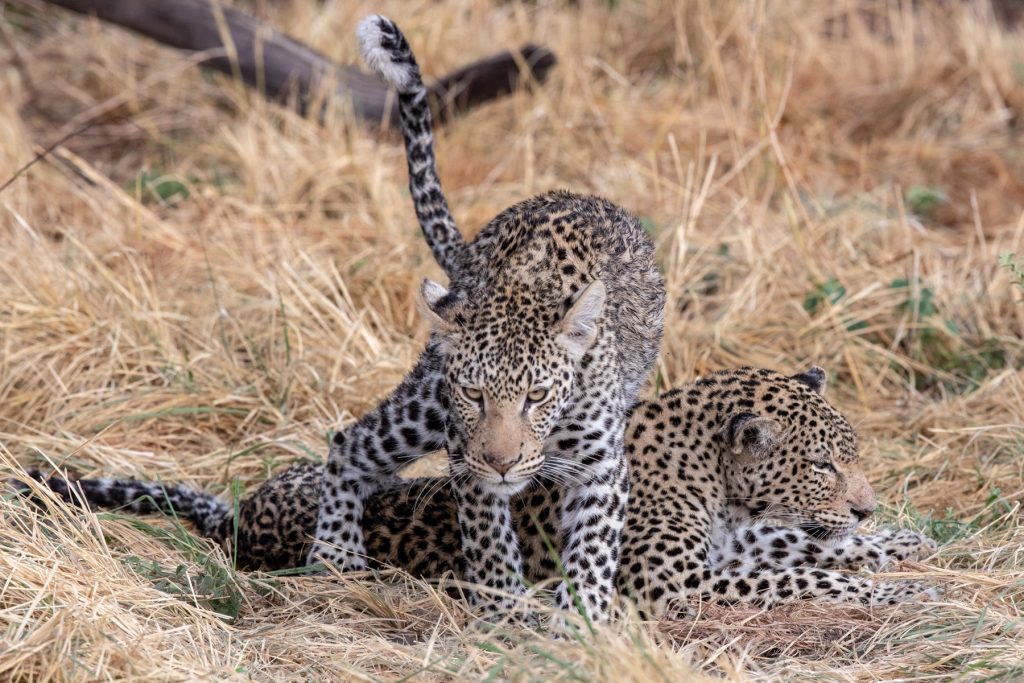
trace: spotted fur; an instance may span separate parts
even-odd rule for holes
[[[97,478],[89,479],[67,478],[56,473],[45,474],[36,468],[27,470],[28,476],[47,487],[66,501],[75,504],[84,503],[93,509],[112,509],[139,514],[162,513],[190,521],[201,534],[221,546],[240,568],[254,570],[270,570],[300,566],[304,560],[315,524],[323,470],[322,465],[305,463],[293,466],[264,483],[255,494],[237,503],[237,507],[231,502],[180,484],[170,485],[126,479]],[[29,486],[19,482],[16,487],[24,493],[29,493]]]
[[[896,561],[921,558],[934,550],[934,542],[912,530],[884,529],[866,536],[853,532],[874,507],[874,495],[864,478],[854,433],[848,422],[821,396],[825,374],[818,369],[790,377],[769,371],[746,368],[714,374],[635,407],[626,434],[632,486],[616,586],[655,616],[670,616],[684,611],[692,600],[745,601],[767,606],[800,599],[877,605],[909,600],[930,591],[918,583],[882,581],[836,570],[887,569]],[[463,572],[465,560],[460,543],[455,499],[450,483],[439,479],[400,483],[369,498],[363,519],[368,552],[375,565],[394,565],[426,578]],[[272,479],[240,506],[238,560],[243,566],[277,568],[303,563],[314,527],[322,467],[303,463]],[[559,544],[565,487],[543,480],[512,500],[512,519],[521,540],[525,575],[535,581],[558,575],[558,568],[543,539]],[[112,482],[106,479],[104,501],[127,501],[140,484],[128,481],[125,492],[111,497]],[[66,496],[63,479],[46,479],[53,489]],[[87,496],[98,488],[80,482]]]
[[[181,517],[195,525],[199,533],[220,543],[225,537],[225,528],[233,525],[232,509],[229,503],[213,495],[196,490],[180,484],[165,484],[127,479],[99,478],[93,479],[69,479],[59,476],[49,476],[34,467],[25,471],[30,478],[46,484],[50,489],[68,502],[83,503],[94,509],[116,509],[139,514],[161,513]],[[19,485],[19,489],[26,490],[25,485]]]
[[[373,494],[398,482],[396,472],[413,459],[442,447],[449,451],[467,581],[509,595],[506,601],[486,604],[488,609],[511,607],[523,589],[520,553],[510,514],[509,498],[540,476],[561,477],[567,485],[560,513],[562,560],[591,618],[605,618],[612,595],[628,489],[622,437],[627,415],[657,355],[663,328],[664,286],[653,259],[654,247],[635,218],[605,200],[556,190],[520,203],[497,215],[469,245],[460,243],[437,177],[430,117],[418,68],[402,32],[388,19],[373,16],[363,22],[358,34],[366,61],[399,90],[400,110],[410,169],[410,186],[425,235],[438,260],[452,278],[449,288],[426,280],[421,291],[422,312],[433,328],[430,342],[411,373],[379,407],[333,437],[310,561],[324,560],[346,571],[367,567],[367,550],[361,524],[365,502]],[[559,603],[567,608],[574,600],[565,585],[559,588]]]

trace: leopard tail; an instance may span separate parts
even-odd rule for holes
[[[418,219],[426,240],[437,262],[453,281],[462,266],[465,243],[453,217],[442,189],[436,163],[432,118],[426,89],[417,62],[405,37],[394,22],[382,16],[370,15],[359,24],[357,35],[362,55],[367,64],[379,74],[384,81],[398,92],[398,102],[409,172],[409,186]]]
[[[226,536],[234,526],[228,522],[233,518],[233,509],[229,503],[212,495],[180,484],[171,485],[127,479],[104,478],[84,479],[69,478],[57,473],[46,474],[35,468],[25,470],[28,476],[48,488],[65,501],[74,505],[87,505],[90,509],[127,511],[139,514],[163,513],[186,519],[193,523],[202,535],[225,547],[228,540]],[[15,482],[15,489],[24,494],[30,493],[30,487],[24,482]]]

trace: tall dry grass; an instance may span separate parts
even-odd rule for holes
[[[818,362],[831,372],[830,396],[857,424],[872,479],[886,505],[878,522],[911,525],[948,542],[933,559],[902,568],[946,589],[939,602],[873,610],[802,605],[766,612],[708,607],[695,621],[648,625],[629,618],[580,642],[472,629],[462,604],[407,576],[277,577],[232,572],[228,561],[172,522],[80,513],[55,502],[40,511],[8,497],[0,500],[0,677],[8,680],[289,679],[689,680],[703,674],[742,679],[1018,679],[1024,677],[1024,523],[1020,517],[1024,489],[1024,296],[996,260],[1004,250],[1024,255],[1024,40],[976,3],[798,2],[683,0],[675,2],[261,2],[243,5],[340,61],[356,61],[353,27],[366,12],[384,11],[401,22],[429,75],[525,39],[549,44],[561,58],[550,84],[477,110],[439,133],[440,169],[459,222],[469,234],[511,202],[556,186],[602,194],[639,215],[657,240],[671,300],[657,385],[678,384],[703,371],[746,363],[793,370]],[[50,12],[28,0],[0,5],[0,178],[6,178],[44,146],[88,125],[0,194],[0,453],[6,471],[48,462],[78,471],[185,482],[216,492],[255,486],[288,461],[325,456],[325,434],[371,407],[410,367],[425,337],[412,300],[419,278],[440,275],[415,227],[400,140],[355,122],[338,106],[323,127],[262,101],[228,79],[202,74],[184,57],[88,19]]]

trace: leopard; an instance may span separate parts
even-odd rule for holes
[[[792,376],[759,367],[718,371],[633,406],[625,441],[631,484],[618,571],[614,575],[617,591],[652,618],[667,619],[689,615],[694,602],[752,603],[767,608],[800,600],[877,606],[937,596],[936,590],[916,581],[879,580],[865,573],[892,569],[897,562],[922,559],[937,549],[936,543],[916,530],[884,527],[870,534],[855,533],[877,508],[875,494],[864,473],[855,432],[847,419],[824,398],[826,373],[817,365]],[[184,487],[111,479],[70,479],[33,470],[28,474],[67,500],[101,508],[114,506],[137,512],[172,511],[191,520],[246,569],[279,569],[303,565],[313,540],[325,466],[305,461],[275,476],[235,508],[216,496]],[[409,479],[369,497],[361,518],[372,568],[395,567],[427,580],[462,575],[468,559],[461,544],[456,495],[448,477]],[[559,557],[561,510],[572,473],[563,471],[512,499],[512,521],[520,541],[525,579],[535,585],[564,576]],[[596,556],[599,538],[587,550]]]
[[[592,620],[605,621],[613,593],[629,484],[622,439],[627,417],[658,355],[663,331],[665,285],[654,258],[654,243],[635,216],[603,198],[555,189],[504,209],[467,242],[460,233],[439,182],[429,101],[420,70],[406,37],[392,20],[373,14],[361,22],[356,33],[364,60],[397,94],[412,199],[424,237],[449,281],[448,286],[424,279],[417,303],[432,332],[425,349],[405,379],[376,407],[334,435],[327,461],[309,564],[320,560],[344,571],[365,569],[369,562],[361,520],[367,498],[398,481],[397,473],[411,462],[442,447],[448,451],[467,583],[508,596],[504,601],[483,601],[472,591],[469,596],[482,618],[514,608],[525,589],[520,552],[509,501],[549,469],[572,468],[576,475],[560,506],[561,558],[568,579],[557,591],[563,608],[575,603],[568,582],[580,586],[578,594]]]

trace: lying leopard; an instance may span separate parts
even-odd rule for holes
[[[822,397],[826,374],[818,367],[790,377],[768,370],[746,368],[716,373],[636,406],[625,435],[632,488],[624,530],[617,587],[655,617],[672,616],[694,599],[751,602],[766,606],[802,599],[877,605],[909,600],[928,592],[919,583],[883,581],[835,570],[882,569],[897,561],[920,558],[935,547],[929,539],[913,531],[887,529],[871,535],[853,535],[875,508],[875,496],[861,469],[856,438],[849,422]],[[362,519],[369,557],[375,564],[396,566],[422,577],[439,577],[448,571],[460,576],[463,566],[455,501],[445,480],[419,479],[377,493],[369,499]],[[269,481],[238,507],[236,560],[244,567],[274,569],[303,564],[315,524],[323,470],[319,464],[299,464]],[[231,552],[236,521],[229,503],[182,486],[163,487],[139,481],[79,480],[71,487],[94,507],[120,507],[138,512],[171,511],[192,520],[200,530]],[[565,486],[577,473],[567,468],[513,500],[513,520],[521,541],[526,576],[533,582],[559,575],[559,569],[544,540],[558,544]],[[67,500],[76,500],[66,479],[33,475]],[[584,543],[587,554],[599,552],[601,538]]]
[[[397,91],[413,201],[426,241],[451,280],[449,288],[428,280],[421,288],[421,308],[433,331],[414,369],[383,403],[334,436],[318,497],[307,498],[300,505],[320,504],[309,561],[324,560],[346,571],[367,567],[363,529],[364,503],[376,492],[399,483],[398,471],[417,457],[445,447],[449,453],[466,580],[507,596],[522,593],[522,563],[508,501],[548,470],[573,467],[558,514],[564,542],[560,544],[561,560],[591,619],[605,619],[613,593],[629,484],[622,435],[632,406],[659,352],[666,289],[654,261],[654,246],[636,218],[603,199],[557,191],[532,198],[503,211],[466,244],[457,228],[438,180],[427,92],[408,42],[393,22],[373,15],[360,24],[358,35],[364,59]],[[483,611],[499,611],[516,605],[512,599],[482,604]],[[558,588],[558,603],[565,608],[574,602],[566,584]]]

